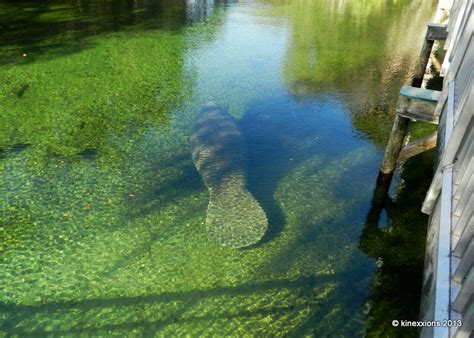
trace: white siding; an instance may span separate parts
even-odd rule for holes
[[[438,150],[434,177],[423,206],[423,211],[431,214],[428,232],[422,307],[422,318],[426,320],[463,319],[462,328],[454,327],[448,329],[444,327],[426,328],[421,331],[421,337],[469,337],[474,327],[474,312],[473,308],[474,280],[474,149],[474,32],[473,0],[456,0],[453,4],[448,26],[447,53],[443,68],[445,77],[443,91],[436,111],[441,114],[438,135]]]

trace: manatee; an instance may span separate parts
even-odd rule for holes
[[[257,243],[266,232],[268,221],[265,213],[259,204],[246,187],[248,165],[249,161],[247,143],[236,122],[231,115],[210,101],[199,113],[194,123],[191,138],[191,148],[193,161],[209,192],[209,201],[206,219],[206,228],[209,236],[222,246],[237,248],[245,247]]]

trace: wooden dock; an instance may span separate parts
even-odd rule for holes
[[[441,97],[441,92],[420,88],[422,84],[434,43],[437,40],[444,41],[447,37],[447,24],[432,23],[428,25],[423,45],[411,86],[405,86],[401,89],[397,105],[395,118],[388,143],[385,150],[384,156],[377,179],[377,184],[373,196],[371,209],[367,218],[373,220],[378,219],[383,209],[385,203],[396,166],[399,161],[405,160],[422,152],[431,149],[435,147],[437,142],[437,134],[431,135],[427,137],[409,144],[404,145],[410,121],[421,121],[438,124],[439,117],[436,113],[437,104]]]
[[[434,176],[422,207],[422,211],[430,215],[428,227],[423,290],[420,319],[433,324],[421,328],[420,337],[474,338],[474,69],[474,0],[440,0],[439,11],[443,10],[449,14],[449,24],[429,24],[422,49],[419,63],[411,86],[406,86],[401,89],[397,106],[397,112],[378,177],[369,217],[377,219],[383,207],[394,171],[398,161],[404,160],[436,146],[437,150]],[[446,54],[441,72],[444,77],[442,92],[421,88],[425,71],[435,40],[445,40]],[[410,121],[421,121],[438,124],[438,132],[409,144],[403,145]]]

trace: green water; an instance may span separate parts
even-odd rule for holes
[[[428,181],[429,157],[406,163],[419,171],[410,177],[399,176],[404,187],[378,225],[365,224],[377,172],[390,128],[399,87],[409,81],[426,25],[434,11],[435,1],[407,0],[377,1],[284,0],[254,1],[54,1],[0,1],[0,168],[1,206],[0,335],[13,336],[345,336],[393,336],[400,333],[389,326],[392,319],[415,319],[419,285],[411,285],[411,271],[421,272],[425,218],[417,212],[423,192],[416,182]],[[207,236],[205,225],[208,191],[192,162],[189,139],[193,122],[200,107],[211,99],[234,115],[247,140],[249,155],[248,188],[267,214],[268,230],[262,241],[247,249],[232,249],[219,246]],[[379,256],[385,261],[381,269],[375,266]],[[406,203],[402,197],[415,196]]]

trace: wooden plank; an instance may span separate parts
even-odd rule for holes
[[[458,76],[459,67],[461,63],[465,56],[466,51],[468,47],[472,42],[473,33],[474,29],[474,19],[472,15],[467,14],[463,17],[462,24],[459,31],[459,35],[455,37],[455,40],[450,50],[449,59],[449,65],[445,72],[445,81],[450,81],[454,79]]]
[[[454,273],[453,277],[456,282],[461,283],[467,274],[469,270],[472,266],[474,262],[474,238],[471,238],[471,239],[461,258],[459,263]]]
[[[468,8],[472,6],[472,1],[459,1],[454,7],[449,19],[448,28],[448,37],[445,46],[447,53],[445,57],[445,61],[451,62],[453,56],[456,49],[456,45],[462,35],[462,30],[463,24],[469,15],[469,10]]]
[[[399,161],[408,159],[423,152],[431,149],[436,147],[437,139],[437,132],[434,133],[408,144],[404,146],[400,152],[398,159]]]
[[[448,90],[447,86],[444,85],[443,87],[443,91],[441,93],[440,98],[436,107],[434,115],[439,116],[440,116],[445,108],[447,102],[448,94]]]
[[[400,91],[400,95],[405,97],[409,99],[413,99],[431,102],[436,104],[439,100],[441,93],[440,91],[431,90],[427,89],[414,87],[410,86],[403,86]]]
[[[400,95],[397,106],[397,113],[398,115],[409,119],[422,121],[434,124],[439,124],[439,116],[435,116],[436,101],[433,101],[425,99],[420,99],[416,97],[412,97],[404,95]]]
[[[474,178],[474,146],[470,149],[473,149],[469,154],[471,155],[465,159],[469,159],[471,157],[469,161],[464,161],[470,163],[465,167],[470,170],[461,171],[455,176],[461,176],[461,180],[455,181],[454,186],[454,190],[455,198],[454,196],[455,206],[455,211],[459,203],[460,197],[465,191],[469,183],[473,185]]]
[[[448,143],[450,139],[454,128],[454,118],[456,106],[456,102],[455,98],[456,92],[456,81],[454,80],[448,83],[449,89],[448,96],[447,108],[446,117],[446,122],[445,139]]]
[[[465,95],[469,95],[469,88],[470,82],[472,83],[474,76],[474,34],[471,34],[471,42],[466,51],[465,50],[465,54],[459,64],[459,68],[456,72],[456,101],[459,103],[463,101]],[[456,123],[458,117],[461,109],[456,109],[454,117],[454,123]],[[474,20],[470,20],[473,21],[474,25]]]
[[[474,154],[474,137],[473,139],[474,133],[472,136],[468,134],[465,139],[463,143],[462,148],[456,156],[458,159],[455,164],[456,168],[455,184],[460,186],[461,182],[464,186],[469,178],[469,172],[468,168],[474,168],[474,156],[468,154]],[[470,169],[472,174],[473,170],[474,169]]]
[[[438,41],[446,40],[447,36],[447,24],[442,24],[430,23],[427,30],[426,37],[427,40],[433,40],[431,41],[440,40]]]
[[[454,338],[468,338],[471,336],[472,332],[474,329],[474,302],[471,301],[466,311],[462,320],[463,320],[463,325],[457,329],[455,333]]]
[[[474,268],[473,266],[465,279],[462,284],[460,292],[457,294],[455,299],[453,303],[453,309],[458,312],[462,312],[466,309],[466,305],[468,305],[469,300],[472,295],[472,290],[474,290]]]
[[[422,212],[428,214],[432,211],[441,189],[442,173],[442,169],[445,165],[452,164],[454,160],[462,141],[467,133],[471,131],[474,124],[473,120],[474,114],[474,110],[469,108],[474,106],[474,81],[471,81],[468,91],[469,95],[464,95],[464,97],[459,104],[459,109],[463,112],[459,114],[456,124],[456,131],[451,139],[445,140],[444,152],[440,155],[440,159],[433,179],[427,194],[423,203]],[[450,99],[452,98],[448,98],[448,104]]]
[[[468,224],[468,223],[474,216],[474,209],[470,208],[468,208],[464,210],[464,212],[459,216],[453,215],[454,219],[456,220],[453,229],[453,235],[460,236],[463,232]],[[462,201],[468,206],[473,205],[474,201],[474,196],[470,196],[469,200],[467,201]]]
[[[460,217],[468,208],[472,208],[472,205],[466,204],[467,202],[474,193],[474,172],[473,168],[470,168],[470,176],[466,176],[467,178],[462,187],[458,191],[458,193],[453,196],[455,200],[457,200],[455,207],[453,209],[453,215]],[[472,154],[469,155],[472,156]]]
[[[456,225],[456,231],[460,232],[459,236],[453,233],[453,247],[454,249],[452,254],[458,257],[461,257],[474,233],[474,226],[472,226],[474,220],[472,210],[467,209],[466,212],[467,216],[465,221],[458,221]],[[471,196],[471,200],[474,200],[472,197]]]

